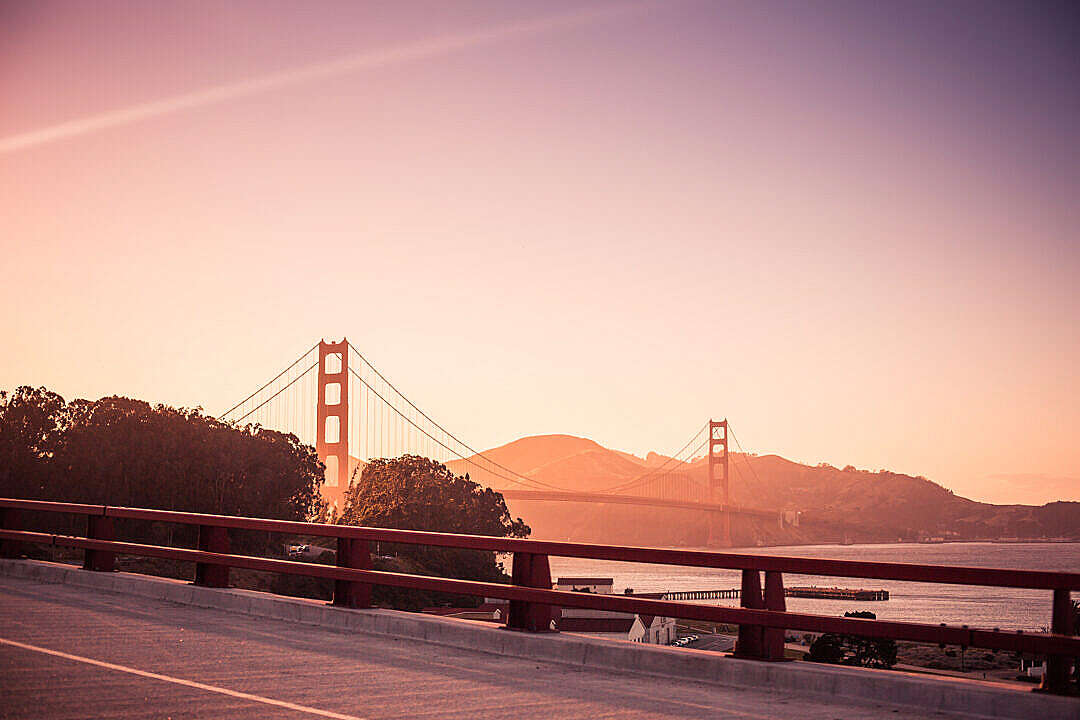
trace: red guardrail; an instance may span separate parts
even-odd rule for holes
[[[85,551],[84,569],[111,572],[116,553],[195,562],[197,584],[210,587],[227,587],[230,567],[335,580],[334,604],[350,607],[369,607],[371,585],[382,585],[510,600],[508,628],[534,632],[550,631],[553,606],[656,615],[740,625],[736,656],[764,660],[782,660],[785,630],[836,633],[929,643],[979,647],[1045,655],[1049,658],[1042,688],[1052,692],[1066,692],[1072,658],[1080,657],[1080,639],[1072,635],[1071,590],[1080,589],[1080,573],[1072,573],[852,561],[572,543],[323,524],[133,508],[0,498],[0,554],[12,556],[21,542],[78,548]],[[836,617],[786,612],[782,576],[784,572],[812,575],[1053,590],[1052,633],[1007,632],[938,625]],[[553,591],[548,561],[550,555],[618,561],[742,570],[741,608],[733,608],[615,595]],[[483,550],[513,554],[511,585],[370,570],[369,541]],[[338,540],[337,566],[229,554],[228,529],[238,529],[332,537]],[[199,526],[198,550],[115,541],[115,520],[119,518]],[[20,530],[20,511],[43,511],[86,515],[87,538]],[[765,570],[764,592],[760,573]]]

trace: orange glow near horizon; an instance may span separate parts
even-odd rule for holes
[[[0,8],[0,232],[4,261],[0,389],[42,384],[70,398],[118,394],[221,412],[319,339],[347,337],[434,417],[480,449],[532,434],[572,433],[624,451],[670,453],[709,417],[728,417],[746,449],[795,459],[923,475],[967,497],[1001,503],[1080,499],[1080,292],[1080,197],[1078,57],[1059,27],[1019,9],[974,23],[956,43],[948,7],[785,10],[772,3],[405,3],[374,7],[331,3],[316,9],[246,2],[191,8],[111,0],[99,4],[31,3]]]

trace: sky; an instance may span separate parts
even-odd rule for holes
[[[1080,497],[1080,81],[1080,15],[1069,3],[957,2],[174,2],[0,2],[0,338],[0,388],[46,386],[69,398],[118,394],[221,413],[321,339],[347,338],[428,413],[475,447],[492,447],[532,433],[569,433],[637,454],[675,451],[708,417],[728,417],[742,448],[801,461],[920,474],[975,500],[1036,503]]]

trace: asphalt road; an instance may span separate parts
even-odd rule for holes
[[[735,636],[719,634],[705,634],[699,633],[699,639],[687,645],[687,647],[699,650],[706,650],[716,652],[733,652],[736,639]]]
[[[0,577],[0,718],[325,718],[377,720],[393,718],[740,718],[762,720],[777,718],[923,718],[926,714],[882,705],[836,704],[747,688],[723,688],[700,683],[558,665],[436,646],[413,640],[356,634],[161,602]]]

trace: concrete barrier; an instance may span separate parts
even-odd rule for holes
[[[202,588],[181,580],[126,573],[93,573],[71,565],[30,560],[0,559],[0,575],[163,601],[330,628],[342,631],[402,637],[457,648],[585,667],[709,683],[732,687],[749,687],[787,693],[801,693],[912,707],[932,712],[1022,720],[1064,718],[1080,719],[1080,699],[1039,694],[1004,684],[892,671],[830,666],[807,663],[769,663],[738,659],[707,651],[656,646],[563,633],[533,634],[511,631],[489,623],[390,610],[338,608],[321,601],[288,597],[247,590]]]

